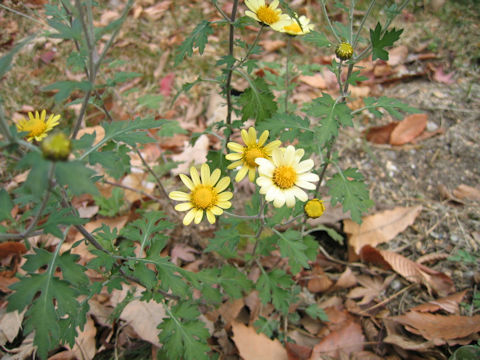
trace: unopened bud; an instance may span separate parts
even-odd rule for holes
[[[304,210],[306,214],[309,218],[317,218],[321,216],[324,212],[325,211],[325,207],[323,203],[323,200],[320,200],[316,198],[313,199],[308,201],[307,202],[304,207]]]
[[[350,59],[353,55],[353,49],[352,45],[347,42],[341,42],[336,48],[335,53],[338,58],[342,60],[346,60]]]
[[[58,132],[51,135],[47,137],[42,141],[41,146],[42,153],[45,158],[54,161],[63,161],[67,160],[69,155],[71,151],[71,142],[69,138],[62,132]]]

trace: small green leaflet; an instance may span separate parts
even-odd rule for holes
[[[182,43],[178,49],[175,58],[174,67],[181,63],[186,56],[192,56],[194,48],[198,48],[200,54],[202,54],[208,41],[208,36],[213,34],[213,30],[211,26],[209,21],[204,20],[198,24],[192,32]]]
[[[359,224],[363,221],[361,215],[374,205],[373,201],[369,197],[369,192],[367,187],[363,180],[363,175],[355,168],[349,168],[334,175],[331,179],[327,181],[327,186],[329,189],[329,194],[331,197],[331,203],[334,207],[338,202],[342,204],[344,212],[350,211],[352,219]]]
[[[306,42],[314,44],[317,47],[330,47],[331,45],[330,41],[327,38],[323,32],[312,31],[301,37],[305,42]]]
[[[13,203],[8,193],[5,189],[1,189],[0,192],[0,221],[2,221],[6,219],[11,219],[11,210],[13,207]]]
[[[257,124],[258,123],[272,116],[277,111],[277,105],[274,100],[274,96],[264,79],[258,78],[249,83],[252,85],[242,93],[238,99],[238,103],[243,106],[241,110],[242,116],[242,121],[245,121],[249,119],[255,119]]]
[[[403,119],[403,115],[397,110],[399,110],[410,113],[419,113],[419,110],[408,105],[396,99],[383,96],[378,98],[370,97],[364,98],[364,102],[365,106],[364,109],[368,109],[368,111],[377,117],[381,117],[384,115],[376,108],[383,108],[391,115],[397,119]]]
[[[404,29],[397,30],[394,28],[388,32],[388,30],[384,32],[383,37],[382,34],[383,30],[381,24],[377,23],[375,30],[370,29],[370,37],[373,51],[372,60],[381,59],[387,61],[389,58],[388,52],[383,48],[391,46],[398,40]]]
[[[295,230],[289,229],[284,234],[279,233],[278,244],[282,257],[288,257],[290,267],[292,274],[296,274],[303,268],[309,268],[308,260],[315,260],[317,245],[314,241],[309,243],[304,242],[301,233]]]
[[[257,282],[256,287],[259,293],[259,297],[262,303],[265,304],[272,302],[276,309],[283,314],[288,314],[288,312],[292,297],[289,289],[294,283],[290,276],[280,269],[275,269],[269,273],[263,272]]]
[[[13,49],[9,52],[0,58],[0,78],[2,78],[7,72],[10,68],[11,67],[11,63],[14,57],[22,48],[36,37],[36,35],[32,35],[28,37],[17,43]]]
[[[313,131],[308,127],[310,126],[308,118],[302,118],[298,115],[283,113],[275,113],[273,116],[256,125],[259,132],[266,130],[270,131],[270,139],[279,139],[283,142],[299,140],[300,142],[308,144],[313,141]]]
[[[324,310],[316,305],[317,304],[313,304],[311,305],[305,309],[306,313],[312,318],[314,319],[318,319],[322,321],[328,321],[328,317]]]
[[[197,319],[200,313],[195,305],[185,301],[183,301],[170,309],[168,305],[164,307],[168,316],[160,323],[158,327],[161,331],[158,337],[163,346],[162,350],[166,353],[168,359],[201,360],[208,360],[207,352],[211,350],[207,343],[207,339],[210,335],[203,322]]]
[[[99,191],[93,183],[91,179],[95,172],[91,169],[85,167],[83,163],[79,161],[71,161],[69,162],[58,162],[55,168],[55,177],[59,184],[63,186],[67,185],[72,194],[77,195],[85,193],[89,193],[93,195],[98,195]]]
[[[323,96],[315,99],[307,106],[304,109],[308,115],[320,118],[319,125],[316,129],[317,142],[319,142],[321,146],[325,145],[332,137],[336,137],[338,134],[338,130],[340,126],[353,126],[351,111],[346,104],[336,101],[328,94],[324,93]]]
[[[74,90],[81,90],[86,92],[92,89],[92,84],[88,81],[59,81],[54,83],[43,88],[42,91],[59,90],[54,96],[55,103],[58,103],[68,98]]]

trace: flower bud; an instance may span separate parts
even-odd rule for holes
[[[353,55],[353,47],[347,42],[341,42],[336,48],[335,53],[338,58],[342,60],[349,60]]]
[[[51,135],[47,137],[42,141],[41,146],[42,153],[45,158],[54,161],[66,161],[71,151],[71,142],[69,138],[62,132],[58,132]]]
[[[309,218],[317,218],[321,216],[324,212],[325,211],[325,207],[323,203],[323,200],[320,200],[316,198],[313,199],[308,201],[307,202],[304,206],[304,210],[306,214]]]

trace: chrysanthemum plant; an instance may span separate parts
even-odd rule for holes
[[[47,111],[38,103],[39,110],[15,124],[8,119],[0,103],[1,149],[16,170],[29,170],[27,179],[13,190],[0,190],[0,241],[22,241],[30,251],[8,299],[8,311],[25,311],[23,335],[33,332],[39,358],[46,359],[50,351],[63,344],[74,345],[77,333],[85,324],[90,300],[94,295],[128,287],[131,295],[140,289],[140,300],[162,303],[166,316],[158,326],[162,359],[203,359],[219,357],[206,343],[210,335],[199,316],[226,301],[257,291],[262,304],[273,304],[273,310],[268,319],[260,315],[255,324],[259,330],[285,341],[289,323],[297,321],[301,312],[325,321],[325,314],[315,304],[314,297],[299,297],[303,290],[292,279],[315,259],[320,248],[308,219],[319,217],[325,211],[324,200],[334,206],[339,202],[357,223],[373,203],[360,170],[355,168],[340,169],[335,145],[340,129],[354,125],[355,117],[366,111],[382,117],[382,109],[397,117],[414,109],[387,97],[364,99],[365,106],[356,110],[349,109],[349,86],[363,80],[355,64],[371,54],[373,59],[388,60],[388,49],[399,37],[402,31],[388,28],[409,0],[384,8],[386,18],[368,32],[363,28],[375,5],[373,0],[358,23],[354,17],[355,1],[351,0],[348,7],[338,2],[332,4],[348,14],[348,24],[331,23],[324,0],[320,2],[326,31],[306,15],[299,15],[284,1],[245,0],[244,4],[233,1],[230,14],[224,11],[226,3],[211,1],[222,20],[202,20],[177,50],[174,62],[177,66],[197,48],[202,55],[211,33],[228,33],[229,47],[216,64],[215,89],[223,94],[227,108],[226,118],[206,130],[222,139],[222,149],[208,152],[208,164],[190,168],[189,174],[181,174],[176,185],[166,190],[164,173],[155,172],[142,157],[139,146],[153,141],[146,130],[158,129],[159,136],[171,135],[182,130],[170,121],[149,118],[115,121],[103,102],[110,89],[138,73],[104,72],[117,64],[107,55],[133,3],[128,2],[119,18],[104,28],[94,27],[95,2],[91,1],[62,0],[45,6],[50,31],[36,35],[72,41],[72,51],[66,65],[73,71],[84,71],[84,80],[78,81],[61,79],[44,90],[56,90],[55,101],[58,108],[74,93],[82,95],[68,105],[79,104],[80,109],[75,119],[64,119]],[[91,194],[107,213],[121,203],[121,193],[112,200],[101,197],[96,185],[109,182],[103,174],[119,179],[130,172],[130,153],[136,153],[157,183],[159,196],[141,204],[134,219],[118,232],[106,224],[89,232],[84,225],[88,220],[80,217],[71,200],[78,195]],[[334,97],[325,93],[306,104],[294,104],[289,96],[295,88],[294,75],[320,69],[318,64],[297,66],[291,58],[292,42],[309,42],[324,52],[337,55],[328,67],[336,76],[340,95]],[[209,227],[214,235],[201,245],[213,261],[196,272],[188,271],[172,263],[163,253],[186,227]],[[264,63],[258,40],[275,35],[286,39],[285,59],[276,63]],[[87,105],[102,109],[106,117],[103,138],[95,140],[95,134],[77,135],[84,125]],[[22,41],[0,60],[0,77],[6,74],[15,55],[33,36]],[[85,242],[92,256],[85,265],[70,250]],[[50,244],[31,244],[29,238],[40,234],[50,234],[58,240]],[[64,246],[67,234],[73,226],[84,237],[72,245]],[[264,260],[275,251],[288,261],[280,267]],[[251,182],[255,193],[247,196],[237,186],[240,181]],[[243,79],[248,86],[240,93],[233,91],[232,80]],[[113,313],[118,315],[134,296],[127,296]],[[184,84],[182,92],[205,80],[200,77],[194,83]],[[254,27],[258,33],[250,44],[246,40]],[[153,96],[141,101],[151,104],[160,99]],[[14,205],[23,215],[12,218]],[[273,70],[257,76],[265,65]],[[96,277],[87,277],[86,270],[96,272]],[[109,39],[99,47],[99,40],[105,36]],[[335,171],[327,178],[328,166]]]

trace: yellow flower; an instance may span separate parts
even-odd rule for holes
[[[183,220],[183,225],[188,225],[193,221],[198,225],[202,220],[205,211],[207,219],[211,224],[215,223],[215,217],[223,213],[223,209],[227,209],[231,207],[231,203],[229,201],[233,196],[232,192],[224,191],[230,183],[230,178],[226,177],[220,178],[221,173],[220,169],[215,169],[211,174],[208,164],[203,164],[199,175],[197,170],[193,167],[190,168],[190,174],[191,178],[181,173],[180,178],[190,191],[190,193],[178,191],[170,192],[169,197],[174,200],[187,202],[176,205],[175,208],[178,211],[188,211]]]
[[[316,186],[311,182],[316,182],[320,179],[316,174],[309,172],[313,167],[315,163],[310,159],[300,161],[304,154],[304,149],[296,149],[291,145],[286,148],[282,148],[274,149],[272,153],[272,160],[268,160],[263,158],[257,158],[256,161],[259,166],[258,170],[260,175],[255,182],[260,186],[260,194],[264,194],[267,201],[273,201],[273,205],[278,208],[285,204],[289,207],[294,207],[296,198],[303,202],[308,201],[308,196],[303,189],[314,190]]]
[[[27,140],[31,142],[34,139],[39,141],[46,137],[48,132],[52,130],[56,126],[59,124],[60,115],[51,114],[45,122],[46,114],[46,110],[43,110],[40,115],[36,110],[35,117],[32,112],[28,112],[29,120],[25,120],[23,117],[16,125],[18,132],[28,132]]]
[[[226,155],[226,159],[234,162],[228,166],[228,169],[233,169],[242,166],[235,177],[235,181],[238,182],[244,178],[248,171],[249,180],[253,182],[255,180],[256,170],[258,166],[254,159],[261,158],[271,159],[272,150],[279,147],[281,143],[280,140],[273,141],[264,146],[269,134],[268,130],[264,130],[257,142],[257,135],[256,131],[253,127],[249,127],[248,132],[242,128],[241,134],[243,141],[246,146],[233,142],[228,142],[227,147],[234,152]]]
[[[289,18],[290,22],[284,26],[284,23],[280,29],[277,24],[271,26],[273,29],[282,32],[284,32],[290,35],[303,35],[308,33],[313,30],[314,26],[313,24],[310,24],[310,19],[302,15],[298,18],[298,22],[293,18]],[[298,23],[299,21],[300,25],[299,25]]]
[[[245,0],[245,4],[249,9],[244,14],[266,25],[274,26],[271,25],[284,25],[288,24],[289,20],[289,16],[286,14],[282,14],[281,9],[277,9],[280,0],[274,0],[268,5],[266,5],[264,0]]]
[[[325,211],[325,207],[323,201],[316,198],[315,198],[311,200],[310,200],[305,204],[304,209],[305,212],[309,218],[317,218],[321,216],[324,212]]]

